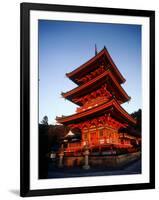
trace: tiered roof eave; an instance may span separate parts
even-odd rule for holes
[[[102,80],[106,81],[106,77],[109,77],[116,86],[117,89],[118,87],[118,91],[122,94],[123,99],[122,103],[126,102],[130,100],[130,97],[128,95],[118,82],[114,76],[111,71],[108,70],[104,72],[105,73],[99,75],[93,79],[88,82],[85,83],[85,84],[78,86],[75,88],[67,92],[63,93],[61,93],[62,96],[67,99],[78,105],[79,104],[73,101],[73,97],[74,97],[78,94],[83,90],[87,90],[85,89],[90,88],[95,84],[97,84],[97,82],[101,83],[101,79]]]
[[[126,81],[125,79],[116,66],[111,57],[107,49],[106,48],[105,46],[100,52],[85,63],[83,64],[79,67],[72,71],[73,72],[66,73],[66,76],[74,82],[79,85],[78,82],[77,82],[75,77],[78,77],[82,71],[83,71],[88,68],[89,68],[90,65],[94,62],[100,58],[101,58],[101,56],[105,55],[108,59],[111,65],[111,66],[114,70],[117,77],[119,81],[119,84],[121,84],[125,82]]]
[[[96,115],[104,113],[106,113],[106,110],[110,109],[111,110],[112,108],[116,110],[116,111],[120,113],[120,116],[124,119],[122,120],[129,121],[127,122],[134,125],[136,124],[136,120],[130,115],[125,110],[125,109],[121,107],[119,103],[114,99],[113,99],[108,102],[92,108],[82,112],[67,116],[57,117],[56,116],[56,121],[57,119],[58,123],[65,124],[76,123],[76,121],[82,120],[82,118],[90,117]]]

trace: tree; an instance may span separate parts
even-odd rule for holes
[[[141,132],[142,126],[141,128],[142,122],[141,124],[142,120],[142,110],[141,109],[137,109],[139,110],[134,112],[130,115],[137,121],[137,123],[135,127],[137,130]]]
[[[42,122],[41,120],[41,124],[48,125],[48,117],[46,116],[44,116]]]

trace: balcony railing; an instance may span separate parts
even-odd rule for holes
[[[114,145],[118,148],[127,148],[133,146],[127,142],[123,143],[125,142],[121,143],[120,140],[107,139],[103,138],[103,139],[96,140],[88,142],[89,141],[84,141],[72,143],[69,143],[67,148],[65,148],[69,151],[77,151],[75,150],[81,149],[86,145],[91,146],[89,147],[98,146],[102,145],[100,146],[107,145]]]

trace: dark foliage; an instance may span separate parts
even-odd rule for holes
[[[46,123],[42,123],[44,124],[39,124],[39,178],[42,179],[47,178],[48,169],[49,155],[50,151],[56,151],[59,149],[62,138],[67,134],[69,130],[68,128],[63,126],[64,125],[49,125]]]
[[[141,121],[142,123],[142,111],[140,108],[139,110],[132,113],[131,115],[135,120],[136,118],[137,123],[135,127],[134,128],[141,133],[142,128],[141,124],[142,125]]]
[[[48,125],[40,124],[39,125],[39,178],[47,178],[48,166],[48,160],[47,155],[46,157],[49,148],[48,147]]]
[[[41,124],[48,125],[48,117],[46,116],[44,116],[41,122]]]

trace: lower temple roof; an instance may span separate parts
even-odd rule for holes
[[[120,121],[128,123],[135,125],[136,124],[136,120],[125,111],[115,99],[113,99],[108,102],[92,108],[82,112],[67,116],[57,117],[56,118],[57,122],[63,124],[67,125],[73,123],[78,123],[89,118],[91,118],[108,113],[112,113],[110,114],[112,115]]]

